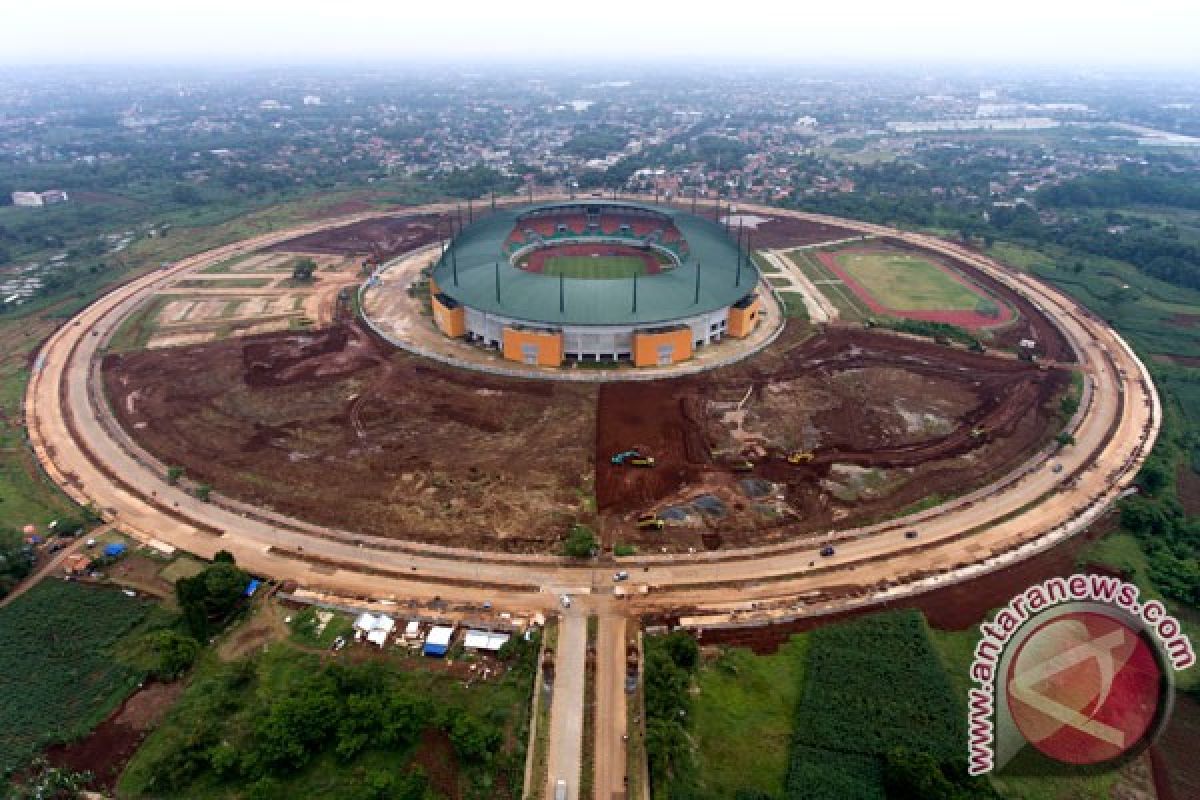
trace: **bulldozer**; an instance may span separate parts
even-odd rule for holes
[[[652,456],[646,455],[635,449],[630,449],[613,455],[610,460],[613,465],[625,465],[641,467],[651,467],[655,466],[655,460]]]

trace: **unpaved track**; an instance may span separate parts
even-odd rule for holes
[[[1012,274],[975,255],[931,237],[903,234],[905,240],[954,255],[1007,282],[1057,316],[1097,387],[1075,436],[1078,443],[1056,458],[1065,468],[1059,475],[1046,468],[1046,457],[1035,458],[1021,477],[920,515],[921,538],[915,542],[902,539],[908,519],[830,535],[843,540],[835,557],[822,560],[813,546],[787,545],[677,557],[638,556],[622,560],[633,573],[630,589],[642,583],[653,590],[628,602],[630,612],[693,606],[733,611],[754,601],[847,586],[862,587],[863,596],[808,603],[807,612],[833,610],[843,601],[857,602],[874,597],[872,590],[887,584],[971,565],[1030,541],[1112,500],[1131,480],[1156,434],[1162,411],[1140,363],[1111,330],[1081,313],[1072,301],[1026,277]],[[330,530],[328,539],[311,535],[309,526],[258,519],[201,502],[170,486],[121,446],[100,422],[88,367],[104,337],[132,308],[166,276],[162,272],[149,274],[106,295],[51,337],[42,352],[27,393],[28,425],[35,451],[49,473],[79,502],[91,502],[137,537],[159,539],[208,557],[218,549],[230,549],[251,569],[276,578],[292,578],[312,587],[371,597],[414,596],[493,602],[522,609],[553,606],[555,587],[590,586],[588,570],[547,557],[495,559],[488,564],[448,550],[386,550],[365,539],[362,546]],[[203,266],[253,248],[296,235],[292,230],[220,249],[182,262],[172,273]],[[1061,485],[1078,471],[1078,483],[1071,488]],[[869,234],[887,230],[875,226],[858,226]]]
[[[553,608],[563,590],[577,597],[560,634],[552,719],[549,781],[566,776],[575,799],[579,772],[587,614],[690,611],[701,624],[723,624],[732,613],[751,623],[825,613],[890,601],[1031,556],[1083,528],[1131,483],[1158,433],[1163,411],[1145,368],[1115,333],[1060,293],[957,246],[934,238],[819,216],[749,206],[746,211],[795,217],[892,237],[960,259],[1015,290],[1056,318],[1093,386],[1074,431],[1076,444],[1057,455],[1037,454],[1013,476],[922,514],[856,530],[831,532],[826,540],[838,542],[836,556],[821,558],[820,544],[791,544],[682,556],[638,556],[619,560],[631,573],[626,601],[599,597],[612,590],[608,570],[580,566],[550,557],[479,557],[447,548],[407,548],[331,530],[204,503],[166,484],[161,470],[151,469],[105,427],[93,366],[103,339],[148,295],[170,278],[297,235],[296,230],[266,235],[187,259],[167,272],[155,272],[119,287],[92,304],[48,340],[35,364],[26,395],[27,426],[34,451],[49,475],[78,503],[93,503],[105,519],[143,541],[157,539],[207,558],[226,548],[251,572],[278,579],[293,579],[307,587],[360,598],[441,598],[450,602],[493,602],[496,607],[523,611]],[[617,683],[610,663],[599,686],[603,723],[598,727],[597,776],[609,788],[623,777],[623,760],[612,746],[621,721],[620,700],[609,695]],[[624,650],[622,645],[600,649],[601,664]],[[309,232],[346,223],[345,219],[307,226]],[[620,625],[614,620],[605,627],[605,640],[615,636]],[[906,540],[902,532],[914,526],[921,530],[918,540]]]

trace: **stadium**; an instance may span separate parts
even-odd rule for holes
[[[466,226],[451,238],[431,272],[430,289],[434,323],[443,334],[501,352],[506,359],[530,365],[557,366],[570,362],[629,363],[640,367],[669,365],[690,359],[699,348],[714,345],[727,337],[744,338],[752,332],[764,313],[756,292],[760,278],[736,232],[696,215],[643,204],[587,200],[497,211]]]

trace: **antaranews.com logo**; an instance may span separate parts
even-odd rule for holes
[[[1172,707],[1174,674],[1195,664],[1195,654],[1179,623],[1158,600],[1140,603],[1138,587],[1111,576],[1079,574],[1064,578],[1054,578],[1026,589],[980,628],[982,635],[973,655],[968,713],[968,771],[975,776],[1002,767],[1028,744],[1058,762],[1079,765],[1105,764],[1134,755],[1154,740],[1163,727]]]

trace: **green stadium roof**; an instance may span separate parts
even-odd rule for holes
[[[717,222],[683,212],[647,204],[581,200],[572,202],[544,204],[494,212],[464,229],[454,241],[454,259],[457,263],[457,285],[449,252],[432,271],[440,291],[471,308],[532,323],[552,325],[612,325],[661,323],[713,311],[732,305],[752,291],[758,282],[758,272],[748,258],[744,264],[737,284],[737,247]],[[633,279],[563,279],[562,284],[564,304],[560,313],[560,280],[553,276],[529,272],[512,266],[503,248],[519,217],[533,210],[560,208],[569,209],[591,206],[648,211],[670,217],[688,244],[688,251],[677,268],[637,278],[637,313],[633,311]],[[694,302],[697,266],[701,270],[699,302]],[[499,273],[499,301],[496,290],[497,264]]]

